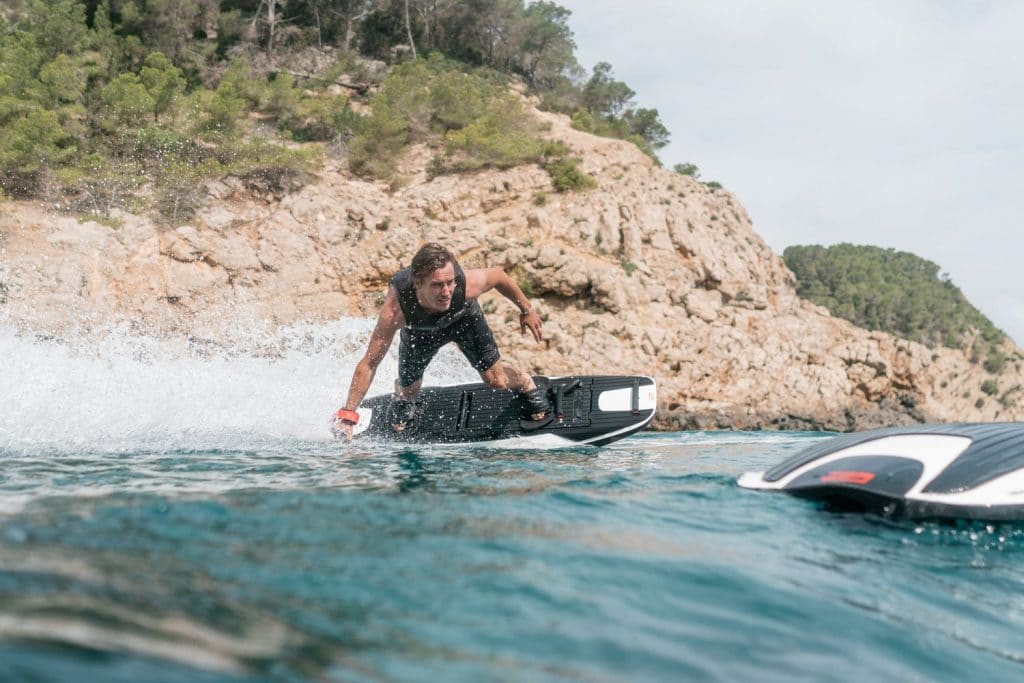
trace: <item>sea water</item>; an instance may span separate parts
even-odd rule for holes
[[[1024,668],[1024,526],[914,523],[832,512],[800,499],[738,489],[734,479],[744,471],[763,469],[828,435],[813,433],[642,433],[604,448],[537,451],[461,446],[343,445],[330,440],[326,419],[341,403],[371,322],[351,321],[325,327],[297,327],[274,336],[249,333],[238,347],[136,338],[119,330],[74,342],[35,338],[0,325],[0,681],[703,681],[1021,680]],[[444,352],[427,374],[428,384],[473,380],[475,374],[453,353]],[[386,391],[395,372],[393,355],[381,367],[373,392]]]

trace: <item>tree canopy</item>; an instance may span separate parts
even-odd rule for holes
[[[601,135],[630,140],[657,161],[655,151],[667,145],[670,139],[670,133],[660,120],[657,109],[637,108],[634,103],[635,92],[625,83],[614,78],[612,66],[606,62],[600,62],[594,67],[592,75],[582,88],[581,105],[573,115],[573,124],[576,128]]]
[[[576,59],[569,10],[547,0],[207,0],[16,0],[0,11],[0,185],[7,196],[59,195],[62,205],[102,214],[114,206],[134,201],[139,186],[153,189],[160,207],[171,207],[176,220],[187,214],[188,198],[179,196],[192,183],[232,173],[266,186],[299,182],[318,151],[294,148],[292,141],[351,147],[356,168],[372,174],[388,173],[402,147],[432,134],[444,145],[433,170],[443,172],[548,159],[551,155],[525,123],[521,109],[508,95],[507,78],[518,77],[550,107],[571,114],[588,131],[632,140],[651,155],[670,139],[655,110],[636,107],[630,87],[613,78],[611,65],[600,63],[588,81]],[[375,58],[398,70],[392,79],[372,62]],[[401,71],[409,60],[423,63],[407,72],[424,76],[422,82]],[[350,104],[354,99],[371,106],[372,114]],[[372,158],[372,149],[389,151],[384,157]]]
[[[783,254],[784,261],[797,277],[797,295],[827,308],[835,315],[867,329],[884,331],[934,347],[965,348],[974,339],[980,339],[991,357],[995,352],[992,347],[1004,338],[1004,333],[970,303],[961,291],[935,263],[910,253],[877,247],[844,243],[828,247],[813,245],[788,247]]]

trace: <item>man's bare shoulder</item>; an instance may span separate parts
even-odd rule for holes
[[[495,267],[495,268],[464,269],[464,273],[466,278],[467,298],[474,298],[491,289],[496,285],[504,274],[504,269]]]

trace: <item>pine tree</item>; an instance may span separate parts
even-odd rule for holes
[[[159,52],[153,52],[147,58],[139,74],[140,80],[146,89],[153,103],[152,113],[155,121],[159,121],[161,114],[167,113],[184,91],[185,82],[180,69],[174,66],[166,56]]]

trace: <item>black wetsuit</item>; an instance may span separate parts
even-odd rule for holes
[[[466,297],[466,279],[464,271],[455,263],[455,285],[449,310],[439,313],[430,313],[419,304],[413,284],[411,268],[402,269],[391,278],[390,283],[395,289],[406,323],[400,334],[398,379],[401,386],[408,387],[421,379],[427,366],[442,346],[450,342],[455,342],[474,368],[481,373],[497,363],[500,356],[493,334],[477,301]]]

